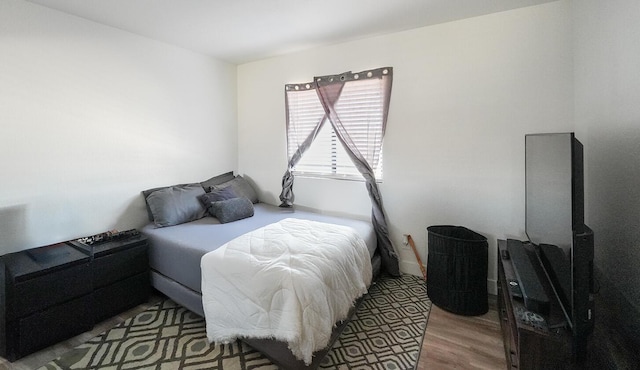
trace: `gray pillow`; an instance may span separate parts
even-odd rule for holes
[[[224,188],[230,187],[238,197],[245,197],[249,199],[253,203],[258,203],[258,196],[253,188],[242,176],[238,175],[234,179],[218,185],[211,187],[210,191],[223,189]]]
[[[204,208],[208,210],[212,203],[214,202],[236,198],[238,197],[230,186],[225,188],[216,190],[213,190],[198,197]]]
[[[219,201],[211,203],[209,210],[210,214],[217,218],[222,223],[226,223],[254,216],[254,210],[252,202],[247,198],[241,197]]]
[[[200,195],[204,194],[203,188],[198,184],[179,186],[165,188],[152,192],[147,198],[147,203],[153,216],[153,222],[158,227],[163,227],[175,225],[199,219],[205,216],[205,210],[198,199]]]
[[[209,189],[214,186],[219,185],[226,182],[234,179],[233,171],[229,171],[229,172],[218,175],[200,183],[203,188],[206,192],[209,192]]]
[[[149,195],[158,190],[172,188],[179,188],[190,187],[196,185],[200,185],[197,183],[192,183],[190,184],[183,184],[168,186],[154,188],[142,191],[143,198],[145,199],[148,216],[150,222],[154,222],[154,218],[148,203],[147,199]]]

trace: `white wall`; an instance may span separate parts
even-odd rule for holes
[[[594,230],[595,242],[595,262],[609,280],[615,284],[638,312],[640,308],[640,194],[640,21],[640,3],[636,0],[612,0],[604,2],[595,0],[573,1],[575,48],[575,116],[577,131],[585,146],[586,178],[587,224]]]
[[[412,234],[426,262],[426,226],[437,224],[462,225],[488,236],[490,248],[489,281],[496,280],[496,238],[524,238],[524,137],[525,133],[568,131],[573,129],[573,88],[570,3],[556,2],[546,4],[326,47],[238,66],[238,99],[239,171],[248,175],[260,187],[262,200],[276,204],[282,176],[286,168],[284,89],[285,83],[306,82],[315,76],[386,66],[394,67],[394,79],[387,133],[384,144],[384,178],[381,189],[390,227],[391,237],[401,257],[403,270],[419,274],[414,256],[401,244],[402,234]],[[364,183],[297,178],[294,187],[297,204],[337,212],[368,216],[371,210]]]
[[[0,9],[0,254],[93,234],[115,228],[122,230],[143,225],[147,221],[140,190],[152,187],[192,181],[202,181],[215,174],[235,168],[237,164],[236,67],[184,50],[19,0],[1,0]]]

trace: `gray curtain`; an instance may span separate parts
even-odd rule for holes
[[[351,82],[366,78],[375,78],[380,79],[383,89],[383,118],[382,135],[386,128],[392,80],[392,67],[387,67],[374,70],[355,73],[348,72],[340,75],[317,77],[314,80],[319,98],[338,138],[356,167],[365,179],[367,188],[372,204],[372,221],[378,240],[378,246],[385,269],[391,275],[400,276],[398,257],[390,240],[382,200],[373,169],[371,165],[351,138],[348,131],[349,117],[342,118],[339,111],[338,104],[341,93],[345,85]]]
[[[279,198],[281,202],[280,207],[292,207],[295,199],[293,191],[294,177],[292,170],[294,166],[298,163],[304,153],[315,139],[318,133],[326,121],[326,114],[321,116],[313,128],[308,133],[302,142],[296,142],[297,148],[293,155],[288,160],[288,166],[282,180],[282,190]],[[317,86],[314,82],[299,84],[289,84],[285,86],[286,128],[288,145],[291,145],[293,141],[302,135],[295,135],[297,138],[291,138],[290,133],[302,129],[299,127],[294,127],[296,124],[292,118],[289,108],[290,106],[289,101],[291,96],[302,93],[306,91],[315,90]]]
[[[365,179],[366,185],[372,204],[372,222],[378,241],[378,246],[385,269],[390,275],[400,276],[398,257],[390,240],[382,200],[373,169],[379,161],[379,150],[371,151],[366,149],[369,159],[363,153],[364,148],[358,148],[349,134],[349,117],[340,115],[339,102],[341,94],[345,85],[351,82],[367,79],[377,79],[381,82],[383,91],[382,130],[381,134],[383,137],[386,126],[392,81],[392,67],[386,67],[373,70],[354,73],[349,72],[339,75],[316,77],[312,83],[285,85],[287,143],[291,145],[294,139],[289,136],[291,132],[299,129],[289,110],[289,99],[297,94],[315,90],[325,112],[307,133],[296,132],[296,138],[304,137],[303,141],[294,143],[297,147],[294,153],[289,159],[287,169],[282,180],[282,191],[280,195],[281,207],[292,207],[294,200],[293,188],[294,178],[292,170],[315,139],[318,133],[328,118],[338,138],[355,166]]]

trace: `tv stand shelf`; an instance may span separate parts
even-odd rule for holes
[[[507,251],[507,240],[498,240],[498,309],[502,331],[508,368],[521,370],[530,369],[565,368],[571,368],[571,347],[572,339],[571,334],[565,327],[563,314],[550,285],[545,279],[541,279],[550,301],[549,314],[540,314],[545,322],[541,325],[532,325],[527,320],[527,316],[531,317],[531,312],[527,310],[521,297],[510,289],[509,281],[517,279]]]

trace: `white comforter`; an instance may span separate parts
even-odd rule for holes
[[[336,225],[297,219],[285,219],[239,237],[217,249],[204,255],[201,260],[203,305],[205,314],[207,335],[210,342],[227,343],[243,337],[258,338],[271,338],[286,342],[294,355],[308,365],[312,359],[312,353],[327,346],[335,323],[346,318],[356,299],[366,293],[372,278],[372,268],[368,250],[363,240],[352,228]]]

